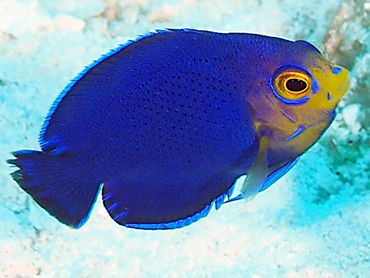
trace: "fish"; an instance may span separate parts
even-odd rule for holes
[[[337,104],[350,88],[350,71],[327,60],[317,48],[305,41],[292,41],[281,38],[249,33],[223,33],[192,29],[166,29],[153,32],[122,45],[95,61],[70,82],[53,103],[41,129],[39,140],[41,150],[20,150],[12,153],[14,157],[6,162],[16,169],[11,175],[15,182],[52,216],[62,223],[74,228],[80,228],[85,224],[101,190],[103,204],[111,218],[118,224],[129,228],[149,230],[165,230],[185,227],[207,216],[213,206],[217,211],[223,204],[241,199],[250,200],[273,184],[293,167],[304,153],[319,139],[335,118]],[[247,175],[238,195],[234,197],[235,181],[243,175]]]

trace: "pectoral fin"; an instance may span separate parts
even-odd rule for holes
[[[253,164],[249,170],[248,175],[243,184],[241,190],[241,195],[244,200],[249,201],[253,199],[263,187],[266,179],[268,175],[268,163],[267,159],[268,141],[267,137],[262,137],[260,142],[260,146],[258,154]]]

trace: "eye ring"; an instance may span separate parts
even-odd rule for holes
[[[273,90],[274,93],[278,98],[286,103],[301,103],[306,102],[309,98],[307,97],[311,94],[313,81],[311,75],[304,70],[299,68],[285,67],[277,71],[272,80]]]

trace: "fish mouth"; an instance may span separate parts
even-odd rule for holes
[[[317,67],[312,69],[312,72],[322,87],[321,89],[325,92],[327,92],[328,100],[332,103],[338,103],[345,94],[346,94],[350,87],[350,74],[348,70],[343,67],[331,64],[322,68]]]
[[[331,83],[329,87],[331,92],[336,95],[340,98],[344,96],[349,89],[350,87],[350,74],[348,70],[342,67],[338,66],[337,66],[332,69],[332,74],[335,79],[336,80],[332,83]],[[340,73],[335,73],[337,70],[337,68]]]

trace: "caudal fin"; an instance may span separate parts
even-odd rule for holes
[[[75,158],[55,156],[38,151],[22,150],[13,153],[15,159],[6,160],[9,163],[20,168],[11,174],[13,178],[19,185],[24,190],[42,207],[61,222],[75,228],[79,228],[87,221],[92,207],[96,199],[99,183],[94,179],[92,174],[87,173],[85,169],[81,169],[80,164]]]

